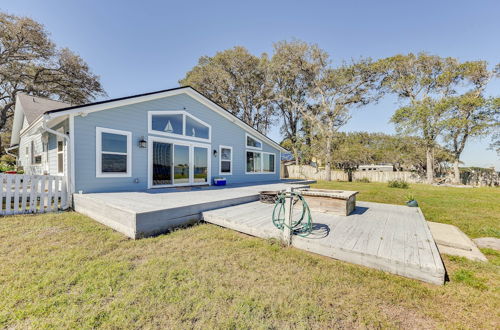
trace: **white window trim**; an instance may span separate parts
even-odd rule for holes
[[[38,136],[30,140],[30,165],[33,166],[41,166],[43,165],[43,161],[42,152],[40,152],[36,153],[35,143],[35,139],[40,140],[40,136]],[[35,159],[38,157],[42,157],[39,159],[41,159],[40,163],[36,163]]]
[[[148,136],[148,189],[165,188],[179,186],[211,185],[211,145],[209,144],[186,141],[175,139],[171,139],[160,137]],[[193,181],[186,183],[176,183],[164,185],[153,185],[153,142],[170,143],[168,144],[188,146],[189,148],[189,153],[190,161],[189,165],[190,169],[189,176],[194,179],[194,175],[192,175],[194,169],[193,165],[194,159],[194,147],[207,148],[207,182],[201,182],[197,183]],[[175,147],[174,150],[175,153]]]
[[[266,174],[276,174],[276,170],[277,166],[276,167],[276,162],[277,156],[276,158],[276,153],[266,152],[262,152],[263,156],[265,154],[274,155],[274,171],[272,172],[265,172],[263,171],[264,167],[264,158],[262,155],[262,167],[261,167],[263,172],[261,173]]]
[[[108,178],[127,177],[131,177],[132,171],[132,134],[130,131],[126,131],[107,128],[100,127],[96,127],[96,178]],[[125,135],[127,138],[127,173],[102,173],[102,133],[108,133],[120,135]],[[105,152],[108,154],[118,154],[122,155],[125,153],[113,152]]]
[[[257,174],[276,174],[276,153],[267,152],[251,150],[250,149],[245,151],[245,162],[244,160],[245,166],[245,174],[250,174],[248,175]],[[258,153],[261,154],[261,170],[258,172],[247,172],[247,165],[246,161],[247,153],[248,152]],[[264,159],[263,155],[265,154],[270,154],[274,155],[274,171],[272,172],[267,172],[263,171]]]
[[[233,149],[231,146],[219,145],[219,175],[232,175],[233,165]],[[229,162],[230,160],[230,172],[222,172],[221,170],[222,156],[222,149],[230,149],[230,154],[231,156]],[[225,160],[223,161],[227,161],[229,160]]]
[[[148,133],[154,135],[160,135],[170,137],[181,138],[189,140],[211,143],[211,139],[212,127],[207,123],[190,114],[186,111],[148,111]],[[169,133],[160,131],[152,130],[152,119],[153,115],[169,115],[167,114],[176,115],[183,115],[182,134]],[[186,116],[187,116],[196,121],[208,127],[208,139],[201,138],[197,137],[194,137],[186,135]]]
[[[56,168],[57,166],[56,172],[59,174],[64,174],[66,164],[65,153],[66,149],[65,140],[59,136],[56,136]],[[63,156],[63,172],[59,172],[59,154],[62,154]],[[58,146],[59,141],[62,141],[63,145],[63,150],[61,151],[59,151]],[[59,128],[57,131],[61,133],[64,133],[64,129],[63,128]]]
[[[262,150],[263,143],[262,142],[262,141],[247,133],[245,133],[245,146],[247,149],[258,150]],[[250,137],[255,140],[261,144],[261,145],[260,149],[259,147],[248,146],[247,143],[247,138]]]

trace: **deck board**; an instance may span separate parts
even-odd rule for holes
[[[208,222],[247,234],[263,238],[281,238],[283,233],[272,225],[273,204],[258,203],[259,191],[268,190],[283,190],[290,187],[290,183],[274,183],[221,188],[214,187],[190,191],[154,191],[84,194],[74,194],[75,211],[88,215],[98,221],[133,238],[148,236],[165,232],[174,227],[203,219]],[[424,217],[419,208],[366,202],[358,202],[355,210],[349,216],[345,216],[316,212],[312,212],[314,232],[308,237],[293,236],[292,245],[297,248],[329,257],[386,271],[396,274],[433,283],[440,284],[444,283],[445,270],[436,245]],[[307,185],[298,182],[294,187]],[[300,216],[297,208],[295,216]]]
[[[429,241],[429,234],[427,224],[421,213],[415,209],[402,206],[363,202],[358,202],[359,210],[350,216],[342,216],[316,212],[312,212],[313,222],[318,226],[318,231],[305,238],[294,236],[292,240],[292,245],[298,248],[346,261],[367,266],[436,284],[443,284],[445,272],[443,265],[433,241]],[[245,204],[203,212],[203,220],[212,223],[258,237],[266,238],[273,237],[281,237],[281,233],[272,224],[271,218],[273,205],[265,204],[258,202],[252,202]]]

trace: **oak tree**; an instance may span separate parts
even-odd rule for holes
[[[43,25],[29,18],[0,13],[0,131],[4,135],[9,130],[16,94],[21,92],[33,95],[56,99],[73,104],[80,104],[88,102],[99,96],[106,95],[99,81],[99,77],[92,73],[88,66],[81,57],[66,48],[58,49],[50,39]]]
[[[398,55],[378,61],[386,73],[382,83],[384,89],[397,95],[405,104],[396,111],[391,120],[395,124],[398,131],[409,134],[417,134],[425,141],[426,155],[426,175],[428,183],[432,183],[434,176],[434,165],[433,156],[449,104],[447,98],[455,95],[455,89],[463,79],[460,69],[460,63],[454,58],[444,58],[437,56],[420,53],[416,55],[411,53],[406,55]]]
[[[273,109],[270,103],[271,88],[268,77],[268,57],[264,54],[260,57],[250,54],[246,48],[239,46],[216,53],[214,56],[202,56],[195,67],[193,67],[179,83],[184,86],[191,86],[225,108],[246,123],[262,133],[266,133],[271,125]]]

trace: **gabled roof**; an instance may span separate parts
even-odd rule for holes
[[[59,108],[55,108],[52,110],[46,112],[48,113],[54,113],[64,111],[92,106],[110,103],[119,101],[132,99],[140,97],[148,96],[168,92],[189,88],[194,90],[194,88],[187,86],[179,87],[168,89],[158,91],[139,94],[123,97],[100,101],[81,105],[73,105],[75,106],[68,105],[67,107]],[[196,91],[200,94],[202,93]]]
[[[71,104],[66,103],[45,98],[27,95],[28,94],[18,93],[18,101],[21,105],[25,116],[27,120],[28,124],[31,124],[43,114],[54,110],[64,108],[71,107]]]
[[[184,93],[189,95],[209,108],[225,117],[248,132],[263,140],[274,147],[283,152],[289,152],[277,143],[247,124],[220,105],[209,99],[209,98],[190,86],[184,86],[175,88],[168,89],[147,93],[118,98],[81,105],[71,106],[49,110],[44,113],[49,118],[54,118],[68,114],[75,114],[88,113],[97,111],[101,111],[117,107],[175,95]]]
[[[32,96],[22,93],[17,93],[14,114],[11,138],[11,146],[18,145],[20,138],[20,133],[23,128],[24,121],[26,120],[28,127],[34,123],[44,114],[51,110],[68,107],[72,105],[71,104],[40,97]]]

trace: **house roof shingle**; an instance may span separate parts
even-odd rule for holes
[[[53,110],[70,107],[72,105],[67,103],[63,102],[40,97],[32,96],[25,94],[18,94],[18,99],[21,104],[25,116],[28,124],[31,124],[43,114]]]

